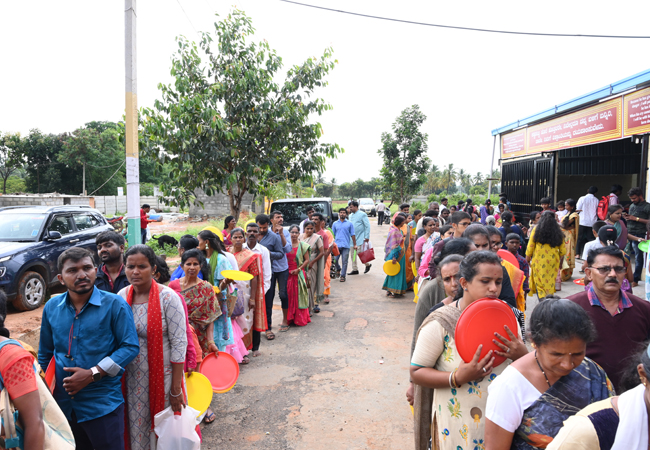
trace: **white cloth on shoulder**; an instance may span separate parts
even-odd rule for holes
[[[648,450],[648,415],[644,397],[645,395],[645,386],[641,384],[635,388],[624,393],[618,398],[619,417],[620,421],[616,432],[616,436],[611,450]]]

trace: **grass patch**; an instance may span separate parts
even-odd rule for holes
[[[223,231],[224,219],[222,219],[210,220],[207,225],[194,225],[190,223],[184,231],[176,231],[164,233],[165,234],[174,237],[179,242],[181,237],[187,234],[197,236],[199,232],[208,226],[213,226]],[[152,239],[145,244],[152,248],[157,255],[165,254],[168,257],[173,257],[178,256],[178,249],[175,247],[165,246],[165,248],[160,247],[157,241]],[[243,228],[246,223],[254,217],[254,214],[249,217],[240,216],[237,226]]]

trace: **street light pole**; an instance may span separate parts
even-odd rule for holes
[[[136,32],[136,0],[125,0],[125,88],[126,110],[126,165],[127,199],[128,241],[131,246],[142,243],[141,235],[140,212],[139,156],[138,139],[137,87]]]

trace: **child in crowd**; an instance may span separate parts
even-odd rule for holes
[[[556,205],[557,211],[555,212],[558,223],[561,223],[564,217],[567,213],[568,212],[565,208],[565,202],[564,200],[560,200]]]
[[[530,214],[529,219],[529,225],[526,232],[526,239],[530,238],[530,236],[539,219],[540,212],[536,211],[532,211]]]
[[[519,249],[521,245],[521,240],[520,236],[516,233],[509,233],[506,237],[506,249],[510,252],[516,257],[519,264],[519,268],[523,271],[525,275],[525,279],[523,285],[523,289],[527,297],[530,290],[529,285],[529,264],[526,259],[518,253]]]
[[[550,211],[554,213],[557,212],[551,208],[552,199],[549,197],[543,197],[540,201],[541,209],[542,207],[542,212],[546,211]]]
[[[592,231],[595,239],[585,244],[582,255],[579,258],[583,260],[583,264],[580,272],[583,273],[587,263],[586,262],[589,252],[596,249],[600,248],[604,246],[599,239],[598,234],[599,230],[604,226],[608,224],[604,221],[599,220],[594,223],[592,227]]]

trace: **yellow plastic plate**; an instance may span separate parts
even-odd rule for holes
[[[235,270],[222,270],[221,275],[225,278],[237,281],[248,281],[254,278],[253,275],[246,272]]]
[[[208,408],[212,400],[213,394],[212,385],[206,376],[198,372],[194,372],[185,374],[188,399],[188,405],[203,414]]]
[[[399,263],[397,263],[393,264],[392,260],[391,260],[384,262],[383,268],[384,272],[389,276],[393,276],[397,275],[400,271],[401,268]]]
[[[222,231],[217,228],[218,227],[212,226],[207,226],[209,227],[205,227],[202,231],[206,230],[212,232],[219,237],[223,244],[224,238]]]

